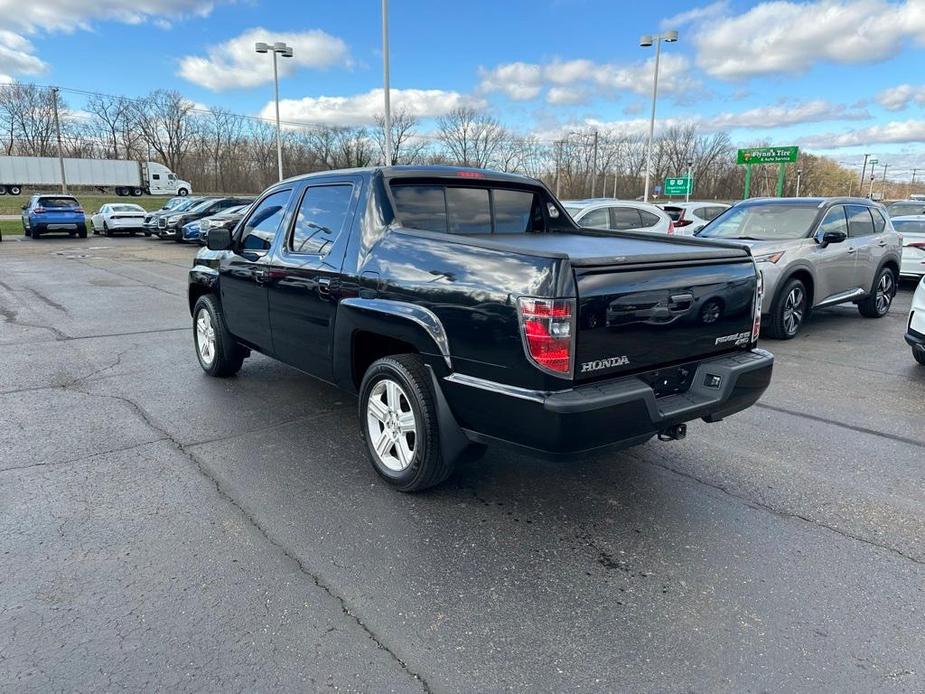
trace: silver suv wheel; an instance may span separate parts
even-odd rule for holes
[[[806,299],[804,289],[800,286],[794,286],[788,294],[785,300],[783,312],[783,322],[786,333],[792,336],[797,332],[802,322],[805,312],[805,307]]]

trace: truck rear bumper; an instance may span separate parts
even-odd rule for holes
[[[747,408],[756,402],[770,384],[774,356],[760,348],[705,360],[699,363],[687,392],[657,397],[652,387],[638,377],[630,376],[549,393],[516,388],[456,374],[443,378],[444,393],[458,423],[470,440],[486,443],[500,442],[528,448],[546,455],[572,455],[614,445],[636,445],[675,425],[700,418],[713,422]]]

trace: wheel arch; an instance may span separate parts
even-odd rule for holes
[[[333,348],[333,368],[335,381],[341,387],[356,393],[368,365],[381,357],[403,353],[416,353],[421,355],[425,363],[440,374],[448,373],[452,365],[446,333],[437,316],[427,308],[406,302],[380,299],[349,298],[340,302],[336,321]]]
[[[773,308],[781,298],[784,287],[791,279],[799,279],[804,285],[809,296],[808,297],[807,305],[810,310],[815,306],[815,276],[809,265],[800,265],[790,270],[778,280],[773,301],[771,305]]]
[[[192,317],[194,306],[200,297],[207,294],[213,294],[220,305],[220,294],[218,290],[218,272],[212,268],[197,265],[190,272],[188,290],[188,308]]]

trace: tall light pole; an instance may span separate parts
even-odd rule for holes
[[[687,165],[687,176],[688,182],[686,187],[685,202],[689,203],[690,198],[690,194],[692,186],[692,167],[693,163],[692,160],[688,160]]]
[[[670,43],[678,41],[678,32],[673,30],[651,35],[643,35],[640,40],[640,47],[651,47],[654,43],[656,47],[656,52],[652,98],[652,106],[646,150],[646,163],[644,201],[648,203],[649,195],[651,168],[651,160],[658,90],[658,83],[661,43],[666,42]]]
[[[803,171],[802,168],[798,168],[797,171],[796,188],[795,197],[800,197],[801,185],[801,179]]]
[[[382,0],[381,6],[382,20],[382,44],[383,66],[384,112],[384,142],[385,166],[392,166],[392,151],[390,97],[390,68],[388,22],[388,0]]]
[[[59,161],[61,181],[61,192],[67,192],[67,184],[65,171],[65,167],[63,159],[63,151],[60,127],[58,105],[58,100],[59,88],[53,86],[51,89],[52,95],[54,120],[56,132],[57,146],[57,153]]]
[[[287,45],[283,42],[277,42],[271,45],[264,42],[256,42],[255,49],[257,53],[266,53],[271,52],[273,56],[273,66],[276,122],[276,135],[278,170],[278,180],[283,181],[283,171],[281,141],[280,116],[279,109],[279,83],[278,76],[277,55],[290,58],[294,56],[293,48]]]
[[[889,165],[887,162],[883,166],[883,177],[882,182],[883,184],[881,196],[881,200],[886,200],[886,183],[887,179],[886,177],[887,173],[887,169]]]

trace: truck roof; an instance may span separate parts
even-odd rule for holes
[[[287,179],[288,182],[344,174],[373,174],[379,172],[386,178],[437,178],[456,179],[460,178],[469,180],[480,179],[538,185],[540,183],[536,179],[521,175],[469,167],[445,166],[433,165],[427,166],[397,165],[395,166],[381,166],[321,171],[292,177]]]

